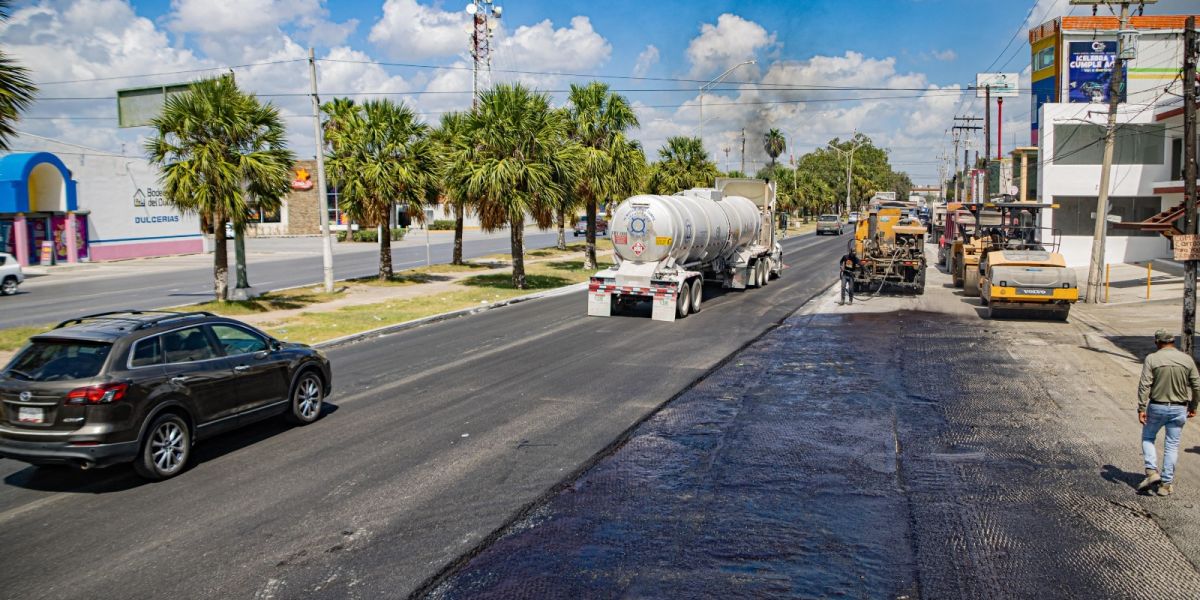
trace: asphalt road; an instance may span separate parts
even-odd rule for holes
[[[212,269],[210,260],[207,266],[192,266],[176,269],[149,266],[145,272],[133,272],[111,277],[79,277],[74,271],[50,276],[28,278],[16,296],[0,298],[0,328],[49,323],[90,313],[126,309],[155,309],[203,301],[212,297]],[[321,257],[319,253],[311,256],[250,261],[247,267],[249,281],[259,292],[321,282]],[[334,260],[335,278],[340,279],[368,276],[378,272],[378,250],[357,252],[339,252]],[[464,256],[469,258],[510,251],[510,242],[507,236],[464,241]],[[393,248],[393,268],[404,269],[425,264],[426,250],[424,245]],[[541,233],[526,233],[526,248],[534,249],[552,246],[557,240],[557,232]],[[431,244],[431,256],[434,263],[448,263],[452,257],[453,241]],[[232,243],[229,248],[232,278],[233,252]]]
[[[484,542],[521,511],[584,468],[623,433],[833,282],[844,239],[807,236],[785,240],[787,271],[764,289],[725,293],[709,287],[702,312],[671,324],[634,317],[586,318],[583,292],[519,304],[330,350],[336,385],[323,419],[301,429],[268,422],[198,445],[196,465],[178,478],[146,485],[124,468],[85,472],[36,468],[0,459],[0,547],[5,549],[0,585],[6,596],[23,598],[192,597],[225,598],[352,597],[402,597]]]

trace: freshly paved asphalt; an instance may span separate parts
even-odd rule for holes
[[[22,598],[195,597],[222,598],[352,598],[403,597],[486,540],[522,510],[580,471],[623,433],[833,282],[844,239],[807,236],[785,240],[787,271],[764,289],[725,293],[709,287],[702,312],[672,324],[636,317],[586,318],[583,292],[519,304],[329,350],[335,373],[335,389],[322,420],[300,429],[269,421],[198,445],[196,465],[178,478],[145,485],[124,467],[88,472],[36,468],[0,459],[0,547],[5,548],[0,584],[5,596]]]
[[[29,277],[16,296],[0,298],[0,328],[50,323],[90,313],[126,309],[153,309],[179,305],[211,299],[212,265],[209,259],[207,265],[189,264],[180,268],[172,268],[168,265],[147,265],[140,273],[134,265],[125,274],[109,277],[83,277],[76,271],[42,277]],[[265,291],[321,282],[321,255],[248,261],[248,279],[257,290]],[[372,275],[378,271],[378,250],[338,252],[334,260],[335,278],[340,279]],[[510,241],[506,235],[482,239],[467,239],[464,243],[464,256],[469,258],[510,251]],[[425,264],[426,250],[423,244],[393,248],[394,268],[403,269]],[[558,233],[526,233],[527,249],[536,249],[554,245]],[[453,243],[444,241],[430,245],[434,264],[450,262]],[[232,276],[232,242],[229,249]]]

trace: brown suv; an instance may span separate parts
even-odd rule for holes
[[[33,336],[0,373],[0,456],[36,464],[65,464],[88,468],[132,461],[137,473],[153,480],[177,475],[186,465],[194,442],[267,417],[282,415],[298,425],[316,421],[332,383],[329,361],[317,350],[301,344],[281,342],[248,325],[205,312],[123,311],[93,315],[63,322],[53,330]]]

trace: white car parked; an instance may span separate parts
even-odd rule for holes
[[[9,254],[5,253],[0,253],[0,295],[12,295],[16,293],[19,285],[24,281],[24,276],[20,265],[16,258]]]

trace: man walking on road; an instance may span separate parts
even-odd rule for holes
[[[854,299],[854,275],[856,270],[860,268],[861,264],[853,249],[850,249],[847,254],[842,257],[839,262],[841,286],[841,304],[852,304]]]
[[[1182,430],[1188,419],[1195,416],[1200,396],[1200,373],[1192,357],[1178,350],[1174,344],[1174,336],[1163,330],[1155,332],[1155,342],[1158,350],[1145,359],[1138,389],[1138,418],[1142,426],[1142,445],[1146,477],[1138,486],[1138,491],[1147,491],[1158,483],[1158,496],[1169,496],[1173,491],[1173,477]],[[1165,427],[1166,431],[1164,442],[1163,468],[1160,476],[1157,467],[1156,441],[1159,430]]]

